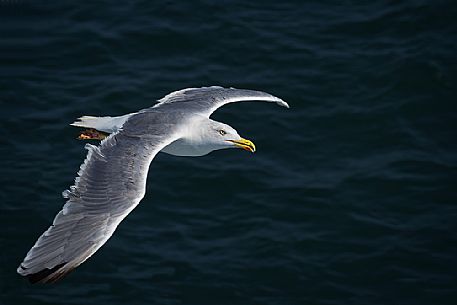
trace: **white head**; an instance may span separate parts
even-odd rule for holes
[[[186,136],[176,142],[178,146],[186,149],[184,153],[181,149],[179,155],[191,155],[195,156],[208,154],[211,151],[228,148],[241,148],[251,152],[255,152],[255,146],[251,141],[244,139],[238,134],[236,130],[229,125],[206,118],[202,118],[194,121],[190,124],[189,129],[185,131]],[[170,153],[177,155],[177,150]],[[176,144],[175,146],[171,148],[176,148]]]
[[[226,124],[212,120],[208,120],[206,126],[207,127],[203,129],[204,133],[205,141],[211,143],[214,149],[233,148],[241,148],[251,152],[255,152],[255,145],[249,140],[242,138],[234,128]]]

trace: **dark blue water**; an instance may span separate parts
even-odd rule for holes
[[[205,1],[176,3],[171,1],[77,2],[0,1],[0,304],[454,304],[457,297],[457,59],[457,6],[455,1],[286,1]],[[82,142],[75,140],[78,130],[67,125],[81,115],[119,115],[148,107],[157,99],[174,90],[209,85],[218,85],[262,90],[281,97],[291,105],[291,110],[264,103],[232,104],[221,109],[212,117],[234,126],[242,136],[254,140],[259,151],[253,155],[240,150],[219,151],[199,158],[183,158],[159,154],[151,165],[146,197],[99,252],[57,285],[32,285],[15,273],[17,267],[40,234],[50,225],[54,216],[64,203],[60,192],[70,186],[85,155]]]

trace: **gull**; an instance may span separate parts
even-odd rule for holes
[[[63,192],[63,197],[68,199],[62,209],[56,216],[52,224],[38,239],[16,271],[21,275],[27,277],[31,283],[52,283],[61,279],[93,255],[112,235],[120,223],[139,203],[145,195],[147,177],[150,164],[158,152],[163,152],[177,156],[203,156],[215,150],[230,148],[241,148],[251,152],[255,152],[255,145],[249,140],[240,137],[236,130],[228,125],[208,118],[214,111],[225,104],[243,101],[259,101],[274,102],[281,106],[289,108],[288,104],[278,97],[259,91],[211,86],[213,87],[189,88],[173,92],[161,99],[152,107],[118,117],[101,117],[83,116],[70,125],[89,129],[80,134],[80,139],[103,139],[98,146],[86,144],[87,155],[77,174],[74,185]]]

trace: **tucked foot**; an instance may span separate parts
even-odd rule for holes
[[[108,134],[98,131],[94,129],[87,129],[83,131],[82,131],[77,138],[77,139],[82,140],[101,140],[105,139],[108,135]]]

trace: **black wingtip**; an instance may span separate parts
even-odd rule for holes
[[[50,269],[47,268],[40,271],[36,273],[26,275],[30,283],[34,284],[37,283],[52,283],[60,279],[70,272],[72,269],[69,270],[62,273],[57,273],[56,272],[64,266],[67,263],[62,263]],[[56,276],[50,276],[55,273],[56,273],[55,275]],[[21,268],[26,269],[22,267],[21,265]]]

